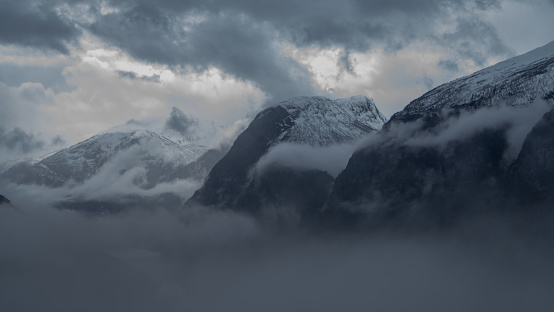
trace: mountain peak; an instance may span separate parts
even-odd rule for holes
[[[352,109],[356,107],[361,107],[370,106],[376,111],[376,106],[374,100],[363,95],[357,95],[347,98],[342,98],[333,100],[329,98],[322,96],[303,96],[295,97],[279,103],[275,104],[275,106],[280,106],[286,109],[289,113],[293,113],[298,109],[302,110],[307,109],[312,106],[337,106],[345,108]],[[386,118],[379,112],[380,116],[379,117],[386,120]]]
[[[373,100],[363,95],[334,100],[321,96],[307,96],[297,97],[281,102],[270,108],[261,112],[256,118],[262,118],[269,112],[277,107],[283,108],[290,116],[288,120],[293,124],[281,133],[276,142],[283,141],[316,145],[327,145],[359,138],[365,134],[380,129],[387,120],[385,116],[378,110]]]

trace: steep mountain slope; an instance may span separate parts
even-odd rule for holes
[[[519,56],[507,60],[469,75],[444,84],[426,93],[406,106],[402,111],[395,114],[391,117],[391,123],[400,121],[407,122],[446,109],[462,109],[473,110],[484,107],[491,107],[505,105],[517,106],[526,105],[536,100],[554,101],[554,41],[546,45]]]
[[[472,210],[490,209],[494,201],[505,195],[502,187],[508,167],[513,159],[507,156],[511,150],[519,150],[521,146],[516,139],[524,130],[528,132],[547,107],[552,106],[554,90],[554,41],[546,46],[435,88],[412,102],[402,111],[393,115],[380,134],[378,139],[355,152],[344,171],[336,179],[326,209],[329,218],[336,218],[340,211],[349,216],[344,219],[376,223],[381,223],[385,220],[426,226],[430,224],[441,226],[455,221]],[[533,107],[536,100],[550,103],[539,110]]]
[[[305,176],[293,170],[282,168],[274,168],[265,172],[288,183],[280,183],[274,179],[265,179],[261,173],[251,171],[254,166],[270,148],[284,142],[313,145],[329,145],[354,140],[379,129],[386,120],[376,107],[372,100],[362,96],[347,99],[333,100],[322,97],[300,97],[291,99],[264,110],[258,114],[245,131],[240,134],[227,154],[213,168],[201,189],[196,192],[186,205],[196,204],[247,211],[255,208],[261,209],[259,204],[269,198],[259,198],[260,194],[278,190],[292,199],[296,196],[308,206],[317,206],[318,203],[306,204],[306,200],[317,201],[318,199],[301,196],[303,191],[294,181],[303,180],[302,185],[308,185],[319,188],[313,192],[326,195],[332,183],[332,177],[326,172],[310,172]]]

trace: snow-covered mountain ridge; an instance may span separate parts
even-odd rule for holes
[[[520,106],[528,104],[536,100],[554,101],[554,41],[544,46],[531,51],[527,53],[507,60],[469,75],[444,84],[426,93],[409,104],[402,111],[395,114],[391,117],[391,121],[397,120],[410,115],[439,110],[445,108],[463,108],[472,110],[482,107],[492,107],[502,105]]]
[[[355,96],[348,98],[332,100],[328,98],[320,96],[307,97],[307,96],[292,98],[286,101],[278,103],[273,107],[283,107],[290,116],[284,123],[289,123],[293,125],[283,125],[283,131],[273,143],[283,142],[302,143],[313,145],[327,145],[356,139],[372,131],[379,130],[388,119],[378,110],[373,100],[364,96]],[[262,118],[273,109],[269,108],[261,112],[256,118]]]

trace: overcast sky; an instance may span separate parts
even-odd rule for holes
[[[437,85],[545,44],[554,40],[554,0],[492,0],[288,0],[274,1],[252,0],[160,0],[156,1],[122,0],[83,1],[79,0],[0,0],[0,151],[4,156],[0,160],[39,152],[78,142],[94,134],[132,119],[169,118],[175,107],[189,119],[229,126],[266,105],[301,95],[324,95],[333,98],[361,95],[372,97],[382,112],[388,116],[401,109],[412,100]]]

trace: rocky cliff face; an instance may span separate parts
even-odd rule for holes
[[[551,110],[542,118],[527,136],[520,153],[517,159],[509,169],[506,179],[507,191],[524,204],[542,203],[546,200],[552,199],[554,195],[554,110]]]
[[[471,202],[478,202],[496,194],[505,170],[502,158],[507,146],[507,141],[503,129],[486,129],[464,140],[450,142],[441,147],[433,146],[413,146],[395,142],[379,142],[372,147],[357,151],[350,160],[347,167],[336,179],[327,206],[327,210],[340,210],[380,223],[388,221],[401,222],[414,222],[420,225],[446,225],[456,221],[469,211],[464,208],[471,207]]]

